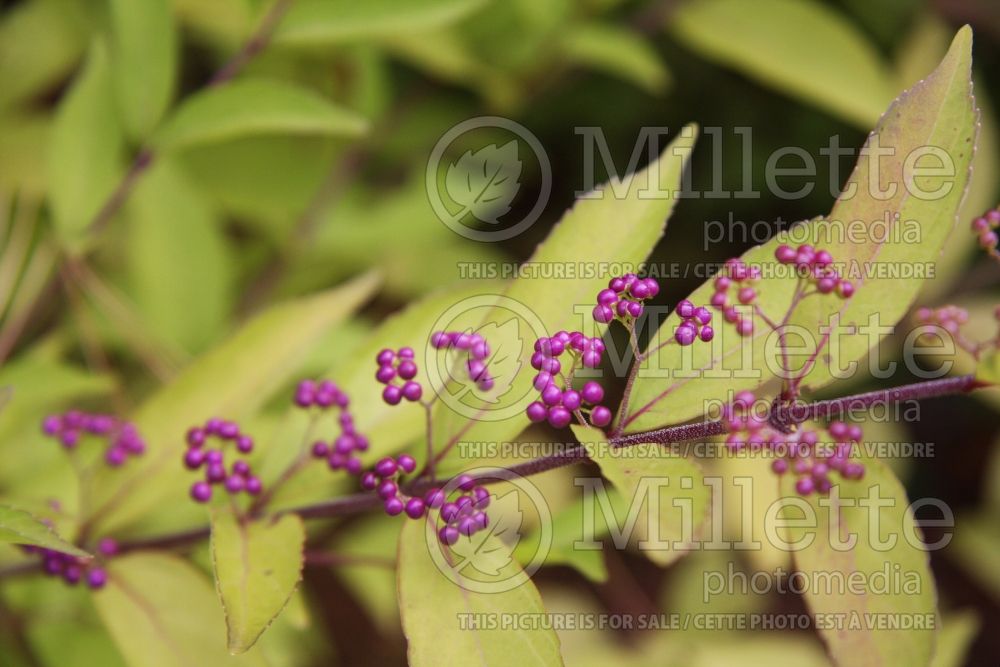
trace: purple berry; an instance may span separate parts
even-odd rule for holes
[[[389,456],[378,461],[374,469],[377,475],[382,478],[387,478],[396,474],[398,467],[396,461]]]
[[[422,396],[422,386],[417,382],[413,381],[409,381],[402,387],[402,395],[409,401],[414,402],[419,400]]]
[[[476,480],[471,476],[467,474],[461,474],[455,479],[456,484],[461,491],[470,491],[476,486]]]
[[[431,488],[425,493],[424,500],[427,507],[434,508],[440,508],[445,502],[446,498],[444,492],[438,488]]]
[[[376,360],[379,365],[383,366],[392,364],[395,360],[395,353],[391,350],[386,348],[380,351],[376,357]]]
[[[459,508],[456,503],[447,502],[440,506],[440,514],[442,519],[446,522],[450,523],[458,516]]]
[[[227,491],[231,494],[235,494],[244,490],[245,486],[245,482],[242,476],[233,474],[226,478],[224,485]]]
[[[252,496],[259,495],[263,489],[262,481],[257,476],[248,476],[245,481],[245,491]]]
[[[406,502],[405,511],[408,516],[413,519],[418,519],[424,516],[426,509],[424,500],[416,497],[412,497]]]
[[[387,480],[379,484],[377,492],[380,498],[386,500],[397,497],[398,487],[394,482]]]
[[[252,437],[245,435],[241,435],[236,438],[236,446],[238,451],[245,454],[250,453],[253,449],[254,443]]]
[[[541,396],[542,402],[549,406],[555,406],[559,404],[562,398],[562,391],[555,385],[553,384],[548,386],[542,391]]]
[[[548,423],[555,428],[564,428],[569,425],[572,419],[572,415],[570,411],[565,408],[560,406],[556,406],[551,408],[548,413]]]
[[[321,441],[317,441],[313,443],[311,451],[313,456],[316,458],[325,458],[330,454],[330,449],[326,442]]]
[[[438,534],[440,542],[445,545],[448,546],[454,545],[458,540],[460,536],[458,530],[451,526],[444,526],[439,530]]]
[[[404,360],[397,366],[397,372],[402,380],[410,380],[414,378],[418,371],[417,365],[411,360]]]
[[[414,472],[416,468],[416,462],[414,458],[406,453],[398,457],[397,462],[400,468],[407,474]]]
[[[389,405],[398,405],[402,399],[403,393],[401,387],[390,385],[383,390],[382,397],[385,403]]]
[[[581,393],[570,389],[562,393],[562,406],[569,410],[573,411],[581,407],[582,403]]]
[[[538,401],[536,401],[528,405],[526,413],[530,421],[535,423],[539,423],[543,421],[547,418],[547,409],[544,404]]]
[[[404,511],[404,503],[397,497],[391,497],[386,499],[385,498],[384,506],[385,512],[390,516],[395,516]]]
[[[591,423],[595,426],[600,427],[604,427],[611,423],[612,413],[607,407],[600,405],[594,407],[590,415]]]
[[[206,503],[211,499],[212,493],[212,488],[206,481],[198,481],[192,485],[190,492],[191,498],[197,502],[202,503]]]
[[[374,472],[367,472],[362,476],[361,481],[361,487],[366,490],[374,490],[378,485],[378,479]]]

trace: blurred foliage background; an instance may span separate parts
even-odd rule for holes
[[[0,417],[0,493],[57,520],[76,502],[72,467],[36,432],[40,415],[76,404],[131,413],[179,376],[204,385],[186,395],[189,407],[212,393],[216,376],[183,374],[194,359],[219,347],[257,313],[273,318],[259,329],[257,377],[217,356],[212,372],[258,381],[226,397],[264,408],[254,419],[280,430],[284,412],[274,394],[299,374],[345,368],[384,318],[424,295],[459,284],[459,262],[524,260],[582,188],[583,126],[602,127],[616,165],[626,165],[642,126],[678,128],[689,121],[721,129],[721,143],[704,136],[693,157],[693,184],[704,191],[719,180],[734,191],[744,183],[743,148],[732,128],[753,128],[753,188],[766,193],[765,161],[777,147],[798,146],[817,157],[833,136],[855,151],[893,97],[931,70],[962,22],[975,28],[976,96],[983,113],[974,180],[957,233],[926,293],[927,303],[959,302],[985,321],[997,297],[997,271],[975,252],[967,220],[996,203],[1000,155],[992,95],[1000,81],[1000,8],[994,0],[364,0],[19,0],[0,3],[0,386],[14,388]],[[1000,651],[1000,584],[994,562],[1000,547],[1000,458],[995,400],[945,399],[925,404],[919,424],[891,425],[885,438],[937,443],[935,458],[900,462],[911,497],[942,497],[959,515],[954,545],[933,555],[945,621],[938,664],[995,664]],[[527,232],[502,243],[469,242],[440,223],[429,205],[423,179],[428,155],[438,138],[459,121],[488,113],[514,118],[539,137],[553,166],[553,193],[541,220]],[[396,664],[404,660],[391,570],[366,566],[310,569],[304,590],[263,643],[269,664]],[[115,665],[123,662],[81,591],[66,591],[55,581],[0,582],[0,665]],[[627,658],[637,664],[826,664],[820,645],[810,633],[693,633],[687,636],[606,631],[562,636],[568,665]],[[545,568],[537,580],[550,610],[685,611],[700,605],[699,573],[720,556],[694,556],[663,572],[628,554],[609,554],[606,582],[593,582],[566,567]],[[655,261],[723,260],[754,243],[750,238],[706,244],[706,223],[717,220],[766,221],[771,229],[830,210],[829,164],[820,158],[816,189],[805,198],[693,199],[681,200]],[[344,523],[323,536],[337,547],[383,557],[394,552],[395,524],[371,518]],[[804,610],[794,597],[728,599],[731,610]],[[694,277],[670,281],[658,300],[671,304],[697,286]],[[156,532],[185,521],[162,511],[130,530]],[[514,209],[530,207],[534,174],[529,171]],[[845,177],[855,158],[844,157],[839,172]]]

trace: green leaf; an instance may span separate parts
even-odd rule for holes
[[[127,257],[130,290],[145,321],[162,339],[189,352],[198,352],[219,336],[225,325],[233,280],[233,270],[218,216],[186,174],[167,158],[156,161],[137,186],[128,203]]]
[[[695,0],[681,5],[671,18],[669,27],[673,35],[704,57],[736,69],[762,82],[820,107],[862,128],[871,127],[893,95],[892,77],[875,48],[838,13],[813,0],[759,0],[750,4],[739,0]]]
[[[33,0],[6,9],[0,24],[0,82],[0,110],[48,90],[71,72],[85,52],[87,45],[85,27],[75,3],[67,3],[54,0]]]
[[[112,72],[116,95],[124,124],[130,137],[138,141],[145,137],[156,127],[169,105],[174,91],[177,65],[177,35],[169,0],[144,0],[138,3],[131,0],[110,0],[110,12],[112,31]]]
[[[500,442],[513,438],[529,424],[523,409],[532,390],[532,374],[528,372],[534,339],[562,329],[579,329],[581,316],[572,305],[591,303],[596,293],[606,285],[607,276],[596,271],[594,276],[564,280],[553,280],[539,276],[523,276],[513,282],[496,308],[483,315],[470,310],[464,320],[456,320],[451,328],[493,328],[489,341],[495,359],[513,358],[519,361],[520,372],[513,377],[497,378],[497,389],[482,398],[470,390],[459,399],[446,398],[438,402],[434,412],[437,449],[460,438],[471,441]],[[660,238],[675,203],[683,170],[695,141],[696,128],[688,125],[669,145],[658,160],[642,171],[606,185],[575,204],[531,257],[528,263],[540,265],[570,263],[576,266],[596,266],[618,262],[636,265],[644,261]]]
[[[818,505],[820,495],[803,499],[794,491],[795,475],[782,477],[782,493],[813,511],[787,504],[780,510],[785,517],[798,523],[785,527],[788,544],[803,543],[793,553],[796,568],[810,581],[822,581],[825,576],[853,576],[867,583],[859,588],[872,588],[858,592],[856,586],[829,596],[822,586],[807,586],[804,597],[811,614],[844,619],[843,628],[830,624],[819,630],[835,663],[842,665],[927,665],[932,658],[935,636],[933,624],[901,629],[883,629],[876,624],[878,618],[912,619],[933,618],[936,612],[935,583],[929,567],[929,554],[919,542],[920,529],[916,524],[904,489],[889,469],[876,459],[865,460],[866,470],[864,480],[839,483],[839,497],[824,497],[825,506]],[[876,581],[887,571],[895,583],[882,587]],[[853,537],[857,541],[846,549],[845,542]],[[833,543],[834,535],[840,544]]]
[[[238,420],[250,415],[279,388],[294,378],[302,361],[332,327],[349,316],[370,297],[378,283],[377,277],[369,274],[329,291],[276,305],[254,317],[229,338],[199,357],[170,382],[144,401],[132,419],[146,440],[149,449],[143,466],[115,471],[115,484],[103,492],[124,488],[132,490],[128,503],[115,503],[104,520],[104,530],[129,523],[160,504],[165,495],[183,496],[190,481],[180,462],[184,433],[189,426],[214,415]],[[172,520],[195,517],[202,511],[186,502],[169,508]]]
[[[963,611],[946,615],[942,621],[943,625],[938,635],[931,667],[959,667],[967,663],[969,650],[980,630],[981,623],[977,614],[973,610]]]
[[[93,596],[100,616],[130,667],[189,667],[193,665],[231,666],[260,665],[266,664],[256,652],[234,657],[227,653],[224,641],[225,626],[222,612],[208,579],[195,567],[176,556],[153,552],[139,552],[114,559],[108,565],[109,581],[105,588]]]
[[[273,521],[268,518],[250,521],[236,516],[229,509],[213,512],[211,546],[217,589],[226,612],[229,651],[233,653],[243,653],[249,649],[283,609],[301,579],[305,533],[301,518],[293,514],[287,514]]]
[[[792,234],[796,243],[810,242],[828,250],[857,289],[852,299],[810,297],[802,302],[790,322],[821,341],[820,327],[835,324],[831,338],[837,344],[828,362],[822,354],[803,385],[814,390],[834,380],[831,364],[844,366],[864,355],[875,341],[852,325],[867,325],[871,316],[879,316],[881,326],[894,325],[903,317],[918,294],[923,280],[920,276],[879,276],[877,272],[885,268],[932,266],[954,224],[961,197],[967,186],[975,132],[975,118],[970,89],[971,30],[960,30],[948,55],[936,71],[894,101],[873,133],[843,194],[826,220],[807,221],[742,255],[746,263],[760,266],[766,279],[759,289],[758,306],[774,320],[780,320],[790,304],[796,279],[779,271],[773,251]],[[749,341],[737,335],[732,325],[720,324],[711,345],[685,347],[666,345],[645,364],[634,385],[627,431],[640,431],[668,423],[679,423],[703,414],[708,403],[745,388],[755,388],[773,379],[777,370],[773,351],[765,361],[765,344],[771,331],[756,317],[754,335]],[[904,169],[904,160],[928,146],[945,152],[955,164],[954,177],[917,177]],[[893,156],[878,158],[880,187],[896,186],[895,196],[880,199],[868,189],[875,141]],[[927,193],[944,184],[952,186],[947,197],[932,200],[908,195],[912,180]],[[714,288],[709,280],[687,297],[697,304],[708,303]],[[679,320],[672,314],[660,327],[652,346],[670,337]],[[915,228],[919,241],[911,240]]]
[[[57,110],[48,153],[50,201],[56,226],[65,239],[73,241],[92,220],[116,186],[122,171],[122,156],[124,140],[114,104],[109,60],[105,47],[98,41],[90,50],[85,67],[61,101]]]
[[[435,28],[458,21],[487,4],[486,0],[371,0],[361,3],[350,0],[300,0],[291,7],[275,34],[276,44],[323,45],[410,33]]]
[[[594,535],[585,534],[584,502],[581,498],[553,516],[551,528],[551,544],[545,556],[544,566],[563,565],[573,568],[589,580],[596,583],[607,582],[608,574],[604,559],[603,550],[578,549],[573,545],[580,541],[601,539],[607,532],[607,524],[600,521],[604,517],[598,513],[595,517]],[[541,529],[537,528],[522,537],[517,543],[514,554],[522,565],[530,563],[536,556],[541,537]],[[624,507],[621,498],[614,489],[608,489],[608,497],[612,507]]]
[[[573,426],[573,432],[587,448],[589,457],[600,466],[601,472],[615,487],[621,495],[627,508],[640,507],[634,526],[640,552],[658,565],[667,566],[686,554],[688,546],[695,545],[702,525],[706,522],[711,500],[709,488],[703,482],[704,476],[700,467],[691,459],[655,449],[610,448],[605,433],[594,428]],[[617,516],[617,524],[628,529],[628,516]],[[660,503],[654,507],[651,502],[655,498]],[[643,547],[644,540],[654,542]]]
[[[562,36],[561,48],[564,56],[574,63],[592,67],[631,82],[652,94],[662,94],[671,82],[670,73],[655,49],[636,32],[612,25],[595,22],[568,26]]]
[[[46,153],[52,126],[52,116],[34,113],[13,112],[0,115],[0,182],[4,183],[5,187],[32,201],[40,201],[44,198],[48,189],[48,175],[46,163]]]
[[[461,628],[461,618],[476,614],[495,615],[508,614],[545,614],[541,599],[533,583],[526,577],[518,586],[503,592],[478,592],[459,585],[441,571],[437,561],[431,557],[427,540],[434,542],[434,536],[424,533],[429,527],[426,521],[405,521],[400,538],[398,572],[398,596],[404,631],[408,644],[408,662],[415,667],[458,664],[499,665],[561,665],[558,637],[551,629]],[[478,581],[504,580],[523,574],[515,560],[509,558],[507,564],[493,577],[480,572],[475,575]],[[467,580],[462,573],[452,572],[451,576],[464,584]],[[490,546],[508,554],[500,541]],[[449,566],[441,560],[441,567]]]
[[[90,554],[63,540],[47,525],[37,519],[27,512],[8,505],[0,505],[0,542],[5,542],[23,545],[36,546],[54,550],[80,557],[90,558]]]
[[[158,150],[168,151],[263,134],[332,136],[353,138],[365,134],[368,121],[353,112],[338,106],[313,91],[282,81],[263,79],[241,79],[194,94],[183,103],[154,136],[153,142]]]

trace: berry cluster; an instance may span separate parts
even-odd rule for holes
[[[659,291],[659,286],[655,279],[651,278],[642,279],[631,273],[627,273],[622,276],[612,278],[609,282],[608,287],[597,294],[597,303],[593,310],[593,319],[600,323],[608,323],[617,318],[622,321],[629,319],[635,320],[641,316],[644,310],[643,302],[656,296]]]
[[[588,381],[580,391],[572,389],[570,381],[577,367],[596,368],[601,364],[606,344],[598,337],[590,338],[579,332],[560,331],[550,338],[540,338],[535,343],[530,365],[538,371],[533,382],[534,386],[540,393],[540,401],[532,402],[526,409],[527,416],[533,422],[547,421],[554,428],[563,428],[571,423],[573,413],[580,410],[590,413],[590,421],[593,426],[604,427],[610,423],[612,415],[608,408],[599,404],[604,396],[604,390],[597,382]],[[568,368],[563,376],[563,364],[558,358],[565,353],[569,356]],[[562,387],[557,383],[557,379],[562,381]]]
[[[735,325],[738,333],[742,336],[750,336],[753,332],[753,320],[742,316],[733,302],[732,297],[741,305],[750,306],[756,302],[758,295],[755,286],[760,280],[760,268],[746,265],[743,261],[737,258],[731,258],[725,262],[720,272],[716,277],[713,284],[715,290],[709,304],[722,312],[725,320]]]
[[[835,293],[842,298],[850,298],[854,293],[855,289],[853,283],[841,277],[833,265],[834,259],[828,251],[815,249],[812,245],[803,244],[795,248],[786,245],[780,245],[775,252],[775,257],[780,263],[794,266],[798,269],[800,277],[804,278],[815,286],[816,291],[821,294]]]
[[[349,397],[331,381],[325,380],[318,382],[311,380],[303,380],[297,386],[294,399],[295,404],[305,409],[316,408],[323,410],[335,408],[339,411],[338,422],[340,433],[333,441],[318,440],[313,443],[311,449],[312,456],[317,459],[325,459],[332,470],[344,469],[353,474],[360,474],[363,465],[357,453],[368,451],[369,444],[368,439],[356,430],[352,416],[349,410],[350,402]]]
[[[1000,207],[985,213],[981,216],[974,219],[972,223],[972,229],[978,236],[978,242],[981,248],[985,250],[995,258],[1000,259],[1000,253],[997,249],[998,243],[998,237],[997,228],[1000,227]]]
[[[397,405],[404,399],[413,402],[421,400],[423,391],[420,383],[415,381],[418,370],[413,349],[409,347],[403,347],[395,351],[387,348],[380,351],[376,357],[378,368],[375,376],[377,381],[385,385],[382,395],[384,402],[390,405]]]
[[[691,345],[697,338],[707,343],[714,338],[714,331],[710,324],[712,317],[711,311],[704,307],[695,307],[693,303],[685,299],[678,303],[676,311],[682,321],[675,331],[675,339],[680,345],[685,346]]]
[[[197,470],[205,466],[205,479],[195,482],[190,489],[190,497],[198,503],[206,503],[211,499],[213,492],[212,485],[222,484],[227,492],[234,495],[243,492],[254,497],[262,492],[262,484],[259,478],[253,475],[249,464],[244,458],[237,458],[227,472],[223,448],[230,444],[234,446],[238,457],[252,452],[254,444],[251,437],[241,433],[237,424],[212,417],[201,427],[193,427],[187,432],[186,439],[188,448],[183,458],[184,465],[191,470]],[[210,438],[217,438],[221,443],[221,447],[214,449],[205,447]]]
[[[491,350],[486,340],[479,334],[474,333],[437,331],[433,333],[430,339],[431,346],[436,349],[454,349],[463,350],[468,352],[465,366],[469,379],[475,383],[481,391],[490,391],[494,386],[494,378],[489,374],[487,363]]]
[[[919,308],[916,313],[916,318],[919,323],[925,325],[935,325],[944,329],[949,333],[953,335],[957,335],[964,324],[968,322],[969,318],[968,311],[960,307],[952,305],[947,305],[934,309],[923,307]]]
[[[801,428],[789,434],[783,434],[771,428],[765,416],[756,413],[753,409],[755,398],[751,392],[740,392],[722,412],[728,431],[726,446],[734,452],[746,449],[753,451],[768,450],[777,457],[772,463],[772,470],[780,476],[790,471],[798,477],[795,486],[797,493],[805,496],[815,492],[827,494],[833,485],[830,475],[837,472],[844,479],[857,480],[864,476],[864,465],[851,460],[852,449],[859,444],[863,434],[859,426],[837,421],[830,423],[826,430],[831,440],[822,443],[816,430]]]
[[[103,589],[107,582],[107,572],[97,561],[81,558],[50,549],[33,546],[23,546],[22,549],[27,553],[40,555],[42,562],[42,570],[46,575],[61,578],[69,585],[74,586],[84,581],[87,586],[93,590]],[[118,553],[118,545],[112,538],[105,538],[100,541],[98,548],[99,555],[110,556]]]
[[[105,438],[108,444],[104,458],[108,465],[115,467],[122,465],[131,456],[140,456],[145,452],[146,446],[134,425],[130,422],[119,420],[109,415],[84,413],[76,410],[71,410],[62,415],[50,415],[43,420],[42,429],[45,434],[58,439],[66,449],[74,449],[79,443],[82,435],[88,435]]]
[[[45,548],[29,546],[24,546],[26,552],[39,554],[42,560],[42,569],[47,576],[60,577],[68,584],[72,586],[84,581],[89,588],[96,590],[104,587],[107,581],[107,573],[102,567],[90,565],[89,560]]]
[[[458,488],[469,493],[461,495],[450,503],[444,490],[436,487],[428,489],[421,497],[402,494],[400,476],[416,471],[416,462],[411,456],[404,454],[395,458],[387,457],[380,460],[371,471],[366,472],[361,478],[361,487],[366,490],[375,491],[382,500],[385,512],[391,517],[404,513],[411,519],[421,519],[432,509],[437,509],[443,525],[438,532],[440,543],[450,546],[455,543],[461,535],[471,536],[489,525],[489,518],[483,510],[490,504],[490,494],[486,489],[477,485],[469,475],[460,476],[455,480]]]

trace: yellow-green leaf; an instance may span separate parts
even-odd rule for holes
[[[702,470],[693,460],[652,447],[613,449],[602,432],[594,428],[574,426],[573,430],[580,442],[587,447],[590,458],[599,465],[602,473],[614,486],[622,496],[628,514],[615,518],[618,525],[628,531],[633,508],[639,508],[634,524],[639,550],[652,561],[662,566],[670,565],[696,544],[700,529],[706,520],[710,504],[710,490],[704,483]]]
[[[408,662],[415,667],[446,665],[516,665],[520,667],[562,665],[556,633],[543,627],[510,629],[484,627],[488,614],[499,620],[501,614],[544,614],[541,597],[530,579],[524,576],[513,557],[496,574],[475,572],[476,581],[502,581],[514,577],[523,577],[519,584],[502,592],[476,592],[454,582],[466,582],[463,573],[452,570],[450,578],[438,567],[450,567],[445,561],[431,558],[427,540],[431,541],[431,548],[440,548],[434,542],[432,523],[429,527],[426,521],[405,521],[399,544],[398,585],[399,606],[408,647]],[[502,543],[497,541],[491,547],[510,555]],[[474,627],[476,615],[480,615],[482,627]]]
[[[736,69],[764,83],[814,104],[862,128],[871,127],[893,95],[892,75],[874,47],[842,15],[814,0],[756,0],[750,3],[740,0],[694,0],[680,5],[670,19],[669,28],[674,36],[705,57]]]
[[[213,512],[212,521],[211,550],[217,589],[226,613],[229,650],[233,653],[243,653],[249,649],[283,609],[294,591],[301,578],[305,532],[301,518],[293,514],[287,514],[273,521],[268,518],[250,521],[236,516],[229,509]]]
[[[486,0],[367,0],[361,3],[350,0],[300,0],[291,7],[276,33],[275,40],[278,44],[321,45],[378,37],[383,37],[430,29],[455,22],[474,12],[486,4]]]
[[[73,241],[93,219],[115,187],[121,174],[124,139],[114,102],[109,60],[106,48],[97,41],[90,50],[85,66],[61,101],[57,110],[48,149],[49,197],[56,226],[66,239]]]
[[[804,598],[811,612],[829,619],[842,618],[843,627],[830,623],[819,630],[836,664],[854,667],[874,667],[886,665],[927,665],[932,657],[935,638],[936,591],[934,579],[929,567],[929,555],[924,546],[904,489],[889,469],[876,459],[867,459],[864,479],[838,484],[838,497],[812,496],[804,500],[794,492],[795,476],[789,475],[782,478],[783,495],[808,508],[786,505],[780,510],[790,522],[784,538],[789,544],[802,543],[793,553],[796,569],[802,572],[807,581],[820,583],[806,588]],[[851,577],[865,583],[828,594],[820,582],[836,576]],[[891,629],[885,625],[892,622],[918,624]],[[880,577],[889,577],[889,584],[880,584]]]
[[[231,261],[217,214],[189,177],[169,158],[162,158],[155,163],[138,184],[128,202],[127,253],[129,285],[137,307],[148,325],[164,340],[190,353],[197,353],[219,337],[226,322],[233,279]]]
[[[193,565],[176,556],[152,552],[140,552],[114,559],[108,566],[109,580],[105,588],[93,596],[98,613],[130,667],[191,667],[195,665],[218,667],[260,666],[266,664],[256,652],[239,656],[228,655],[225,643],[225,625],[222,611],[207,577]]]
[[[563,53],[571,62],[601,70],[630,82],[653,94],[660,94],[669,86],[671,77],[666,65],[653,47],[637,32],[620,28],[612,24],[595,22],[568,26],[561,38],[560,46]]]
[[[154,145],[161,150],[174,150],[256,135],[320,135],[342,137],[358,137],[367,130],[367,121],[352,111],[338,106],[313,91],[285,81],[263,79],[241,79],[197,93],[185,100],[154,136]]]
[[[0,542],[5,542],[23,545],[36,546],[54,550],[80,557],[90,557],[90,555],[59,537],[51,527],[40,521],[27,512],[8,505],[0,505]]]
[[[171,100],[175,85],[177,61],[177,40],[176,27],[171,12],[171,3],[167,0],[110,0],[110,13],[112,32],[112,71],[116,96],[124,125],[132,140],[142,140],[159,123]]]

